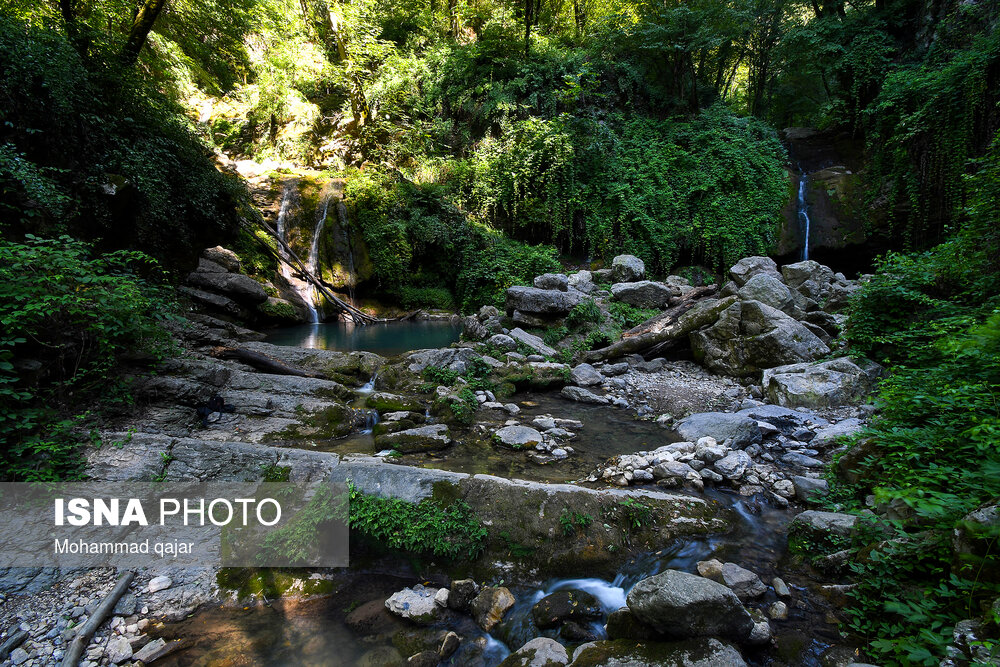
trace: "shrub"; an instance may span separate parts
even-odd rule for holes
[[[1,454],[5,479],[50,480],[78,475],[78,462],[73,456],[79,437],[72,431],[81,421],[75,414],[89,399],[100,398],[106,403],[128,399],[120,383],[115,383],[114,372],[121,354],[149,352],[159,356],[167,349],[168,337],[160,322],[169,316],[167,295],[136,274],[136,270],[155,270],[155,263],[142,253],[123,251],[93,256],[88,245],[64,236],[54,240],[28,236],[23,244],[0,239],[0,321],[4,324],[0,342],[0,439],[8,444]]]

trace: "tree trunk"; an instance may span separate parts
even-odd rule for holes
[[[124,67],[132,67],[137,62],[139,55],[154,24],[167,0],[146,0],[139,9],[134,19],[125,45],[120,56]]]
[[[448,0],[449,28],[452,39],[457,41],[459,34],[458,4],[458,0]]]

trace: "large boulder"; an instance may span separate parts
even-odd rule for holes
[[[501,663],[499,667],[561,667],[569,663],[569,657],[565,648],[556,640],[545,637],[538,637],[528,642],[515,652],[510,655]]]
[[[793,314],[795,307],[795,301],[790,290],[778,277],[770,273],[760,273],[751,277],[737,292],[740,299],[744,301],[758,301],[788,314]]]
[[[582,302],[586,297],[580,293],[518,286],[509,288],[506,293],[506,309],[508,316],[512,316],[515,311],[540,317],[555,318],[564,316],[575,306]]]
[[[530,427],[517,425],[503,427],[494,433],[494,438],[496,442],[512,449],[531,449],[543,441],[542,435],[535,429]]]
[[[441,349],[432,349],[418,350],[408,354],[409,363],[408,368],[411,372],[418,373],[429,367],[438,367],[464,374],[468,369],[468,363],[474,358],[482,356],[474,350],[469,348],[443,348]]]
[[[730,440],[733,447],[741,449],[751,444],[761,442],[762,434],[756,420],[745,415],[719,412],[709,412],[690,415],[676,424],[675,430],[684,441],[696,442],[707,435],[720,443]]]
[[[428,588],[418,583],[414,588],[406,588],[393,594],[385,602],[385,607],[395,615],[412,621],[419,624],[424,624],[432,622],[439,616],[441,608],[435,602],[434,597],[438,589]]]
[[[842,540],[848,538],[853,534],[858,521],[858,517],[850,514],[812,510],[808,510],[795,516],[789,525],[788,531],[790,535],[800,535],[816,543],[828,543],[832,540]]]
[[[556,350],[544,343],[542,339],[519,328],[515,328],[509,332],[509,336],[518,343],[525,345],[541,355],[551,357],[557,354]]]
[[[742,287],[754,276],[760,274],[768,274],[780,279],[781,275],[778,270],[777,264],[771,259],[767,257],[757,256],[742,259],[730,268],[729,274],[731,278],[736,284],[737,287]]]
[[[571,381],[575,384],[581,386],[592,386],[604,383],[604,376],[591,365],[586,363],[581,363],[572,369],[570,376]]]
[[[555,290],[564,292],[568,291],[569,282],[568,277],[564,274],[547,273],[534,278],[533,285],[536,288],[546,290]]]
[[[595,404],[606,404],[610,403],[610,399],[606,396],[596,394],[586,389],[576,386],[564,386],[559,394],[565,398],[582,403]]]
[[[641,308],[653,308],[662,309],[666,307],[670,299],[680,295],[680,289],[666,283],[644,280],[636,282],[617,283],[612,285],[611,292],[616,299],[624,303]]]
[[[555,592],[543,598],[532,607],[532,613],[536,626],[543,629],[557,626],[568,620],[587,621],[602,617],[602,609],[599,601],[592,594],[579,590],[565,590]]]
[[[757,301],[744,301],[732,305],[722,312],[715,324],[689,335],[695,358],[717,373],[738,377],[753,375],[767,368],[815,360],[830,353],[830,347],[803,325],[779,310]]]
[[[239,258],[235,252],[220,246],[205,249],[202,253],[203,258],[223,267],[227,271],[237,273],[241,271],[241,263]]]
[[[620,255],[613,258],[611,269],[611,278],[615,283],[634,282],[643,280],[645,276],[645,266],[643,261],[637,257],[632,255]]]
[[[568,276],[568,286],[586,294],[590,294],[597,290],[597,286],[594,282],[593,274],[587,270],[582,270],[574,274]]]
[[[187,280],[189,284],[229,297],[238,302],[249,305],[256,305],[267,302],[268,296],[260,284],[246,275],[234,273],[213,273],[196,271],[188,275]]]
[[[790,287],[798,289],[806,283],[811,281],[813,285],[807,287],[807,291],[812,292],[817,287],[822,288],[829,285],[834,279],[834,272],[829,268],[813,260],[806,260],[800,262],[783,266],[780,271],[785,282]],[[818,296],[822,296],[822,293],[807,293],[806,296],[814,299]]]
[[[716,637],[741,642],[747,641],[754,627],[754,621],[733,591],[723,585],[705,578],[675,570],[667,570],[661,573],[642,580],[636,584],[627,596],[627,606],[638,619],[658,632],[664,637],[682,639],[697,637]]]
[[[377,436],[374,441],[377,449],[394,449],[403,453],[410,453],[440,450],[449,446],[452,441],[447,424],[429,424],[414,428]]]
[[[747,667],[738,649],[715,638],[698,638],[676,642],[662,642],[640,641],[629,639],[607,640],[588,643],[578,648],[574,655],[572,667]]]
[[[482,629],[489,632],[501,621],[504,615],[515,603],[515,598],[506,587],[484,587],[470,604],[470,613]]]
[[[859,402],[870,392],[881,373],[881,368],[872,362],[857,362],[847,357],[842,357],[819,363],[799,363],[775,367],[764,371],[762,381],[763,391],[771,402],[779,405],[821,408],[840,406]]]
[[[723,563],[713,559],[709,561],[702,561],[697,564],[698,571],[702,576],[722,584],[733,590],[742,601],[762,596],[767,592],[767,587],[757,574],[734,563]]]

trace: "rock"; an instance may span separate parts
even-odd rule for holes
[[[754,300],[789,314],[794,310],[794,300],[788,287],[775,275],[768,273],[760,273],[751,277],[744,286],[739,289],[737,293],[740,299],[744,301]]]
[[[804,283],[811,282],[815,285],[820,287],[820,291],[808,290],[804,295],[817,301],[825,295],[824,287],[828,289],[829,284],[834,281],[834,272],[829,268],[813,260],[807,260],[786,265],[781,268],[781,273],[784,280],[789,287],[800,289]]]
[[[229,297],[240,303],[254,305],[267,302],[268,296],[260,284],[246,275],[234,273],[205,273],[195,272],[188,275],[187,280],[189,284]]]
[[[590,294],[597,289],[591,272],[586,270],[582,270],[568,277],[568,284],[570,287],[586,294]]]
[[[27,661],[30,657],[28,653],[25,649],[19,647],[13,650],[10,655],[10,660],[13,665],[20,665]]]
[[[697,570],[701,576],[729,587],[742,601],[758,597],[766,593],[767,588],[756,574],[733,563],[723,563],[714,559],[707,561],[701,561],[697,563]]]
[[[489,633],[500,621],[504,615],[515,603],[515,599],[509,590],[504,587],[485,587],[473,600],[470,606],[470,613],[482,629]]]
[[[566,590],[555,592],[543,598],[532,607],[532,615],[538,628],[544,629],[557,626],[567,620],[579,620],[583,621],[600,618],[603,613],[599,601],[592,595],[582,590]]]
[[[241,263],[236,253],[230,250],[220,246],[210,248],[206,248],[202,253],[203,258],[223,267],[227,271],[237,273],[241,271]]]
[[[817,430],[813,439],[809,441],[811,447],[821,449],[836,444],[838,439],[852,436],[859,432],[864,426],[860,419],[854,418],[849,418]]]
[[[645,276],[645,266],[642,260],[632,255],[620,255],[613,258],[611,269],[611,279],[617,283],[633,282],[642,280]]]
[[[118,637],[109,642],[105,651],[105,656],[111,663],[116,665],[129,659],[133,656],[133,651],[131,645],[127,639],[123,637]]]
[[[134,660],[145,663],[151,663],[167,645],[166,639],[158,638],[151,641],[135,652],[132,656]]]
[[[449,446],[452,442],[447,424],[428,424],[419,427],[381,435],[375,436],[375,445],[377,449],[394,449],[402,453],[410,453],[441,450]]]
[[[608,614],[606,626],[607,635],[609,639],[626,639],[649,640],[658,638],[658,633],[652,628],[639,621],[627,607],[623,607]]]
[[[499,667],[561,667],[567,665],[569,661],[569,657],[565,648],[558,641],[545,637],[538,637],[528,642],[515,652],[510,655],[501,663]]]
[[[494,433],[494,440],[500,444],[515,449],[531,449],[543,441],[542,435],[535,429],[530,427],[517,425],[518,426],[507,426],[500,429]]]
[[[359,658],[353,667],[402,667],[405,663],[403,657],[396,648],[389,646],[380,646],[368,651]]]
[[[489,334],[488,330],[478,318],[471,315],[463,319],[463,327],[462,336],[464,340],[475,341],[480,341],[486,338]]]
[[[953,569],[956,573],[968,578],[996,584],[1000,579],[1000,570],[993,556],[995,552],[997,529],[1000,524],[1000,505],[986,504],[969,513],[954,527],[952,541]]]
[[[403,626],[403,622],[396,616],[389,612],[385,605],[385,601],[381,599],[374,599],[362,604],[348,614],[345,619],[345,624],[357,635],[361,637],[386,634],[397,631]]]
[[[385,606],[391,613],[419,624],[425,624],[433,622],[439,616],[440,608],[435,602],[436,589],[424,587],[421,583],[411,588],[406,588],[391,595],[385,602]]]
[[[466,610],[479,591],[479,587],[473,579],[464,579],[462,580],[455,580],[451,582],[448,603],[448,607],[453,610],[464,611]]]
[[[791,592],[786,583],[779,577],[772,578],[772,584],[775,594],[779,597],[787,598],[791,597]]]
[[[718,320],[707,328],[691,333],[689,337],[695,358],[715,372],[736,377],[748,376],[773,367],[815,360],[829,353],[829,347],[819,338],[800,323],[779,310],[757,301],[742,301],[730,306],[720,314]]]
[[[670,299],[680,295],[680,289],[663,283],[643,280],[636,282],[626,282],[613,284],[610,291],[618,301],[640,308],[646,308],[665,309]]]
[[[468,369],[468,365],[473,359],[482,356],[471,348],[443,348],[439,349],[416,350],[408,355],[408,368],[411,372],[420,373],[429,366],[438,367],[464,374]],[[413,401],[404,401],[408,405]],[[408,409],[404,407],[394,409]]]
[[[832,537],[843,538],[851,537],[858,520],[858,516],[841,513],[808,510],[795,516],[789,525],[789,534],[801,535],[821,543],[827,541]]]
[[[592,642],[579,647],[574,655],[573,667],[747,667],[737,648],[713,638],[697,638],[676,642],[654,642],[623,639]]]
[[[824,463],[817,459],[798,452],[789,452],[781,456],[781,461],[786,464],[804,467],[815,468],[823,467]]]
[[[117,616],[129,616],[135,613],[137,606],[137,600],[134,594],[127,592],[117,601],[112,613]]]
[[[753,629],[754,622],[733,591],[723,585],[701,577],[674,570],[668,570],[642,580],[627,595],[627,606],[638,619],[656,630],[666,637],[678,638],[701,637],[717,637],[730,639],[739,642],[746,641]]]
[[[507,289],[506,296],[506,312],[511,316],[515,311],[545,318],[556,318],[564,316],[575,306],[582,302],[585,297],[578,292],[569,292],[531,287],[512,287]]]
[[[759,597],[766,592],[767,588],[758,575],[733,563],[723,563],[721,574],[721,582],[733,590],[741,600],[746,600]]]
[[[629,366],[627,362],[621,362],[614,364],[608,364],[602,367],[601,371],[604,376],[615,377],[627,373],[629,369]]]
[[[743,477],[746,471],[753,463],[751,458],[745,451],[735,450],[713,464],[714,470],[723,477],[732,481],[738,480]]]
[[[557,354],[556,350],[545,344],[540,337],[528,333],[519,328],[515,328],[509,332],[510,337],[519,343],[523,344],[535,351],[544,356],[551,357]]]
[[[406,663],[407,667],[436,667],[439,662],[439,656],[437,651],[431,650],[425,650],[411,656],[407,659]]]
[[[762,646],[770,643],[772,636],[770,625],[767,617],[763,612],[758,609],[751,609],[750,614],[754,621],[754,625],[748,638],[746,643],[757,646]]]
[[[658,480],[672,478],[687,479],[689,474],[695,471],[686,463],[675,461],[668,461],[655,465],[652,470],[652,474],[653,478]]]
[[[753,443],[758,443],[762,441],[762,435],[755,419],[739,414],[717,412],[695,413],[677,423],[674,430],[685,440],[695,442],[706,436],[713,438],[717,442],[724,442],[731,439],[733,448],[741,449]]]
[[[535,288],[546,290],[556,290],[564,292],[568,291],[569,282],[567,276],[564,274],[547,273],[534,278],[533,284]]]
[[[571,381],[575,384],[583,387],[602,384],[604,381],[604,376],[591,365],[586,363],[581,363],[572,369],[570,376]]]
[[[767,257],[756,256],[742,259],[730,268],[729,275],[736,284],[737,287],[742,287],[754,276],[762,274],[766,274],[781,279],[781,275],[778,270],[777,264],[771,259]]]
[[[440,588],[434,596],[434,600],[437,605],[443,608],[448,608],[448,601],[450,594],[449,589],[445,588]]]
[[[228,272],[228,269],[213,261],[204,258],[200,258],[197,267],[195,271],[202,273],[224,273]]]
[[[559,636],[573,643],[580,643],[594,641],[598,639],[597,633],[593,630],[591,625],[573,621],[566,621],[560,628]]]
[[[511,351],[515,351],[518,346],[517,342],[511,336],[504,334],[495,334],[488,339],[487,343],[503,350]]]
[[[860,365],[847,356],[818,363],[798,363],[770,368],[763,372],[762,387],[771,402],[783,406],[800,406],[816,408],[825,408],[857,403],[870,392],[882,369],[871,362]]]
[[[147,588],[148,592],[153,593],[170,588],[173,583],[169,576],[157,576],[150,580]]]
[[[608,397],[598,395],[581,387],[571,386],[566,386],[561,390],[560,395],[568,399],[583,403],[598,404],[607,404],[611,401]]]
[[[461,639],[458,634],[453,631],[448,631],[442,640],[440,647],[438,651],[438,656],[440,660],[446,660],[452,656],[457,650],[459,647]]]

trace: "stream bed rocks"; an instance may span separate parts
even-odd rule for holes
[[[740,523],[738,510],[756,504],[796,510],[823,497],[825,467],[843,438],[862,429],[871,409],[859,405],[879,375],[879,368],[843,357],[817,361],[837,348],[834,337],[843,320],[837,311],[856,284],[813,262],[782,267],[764,258],[746,258],[729,271],[732,283],[694,307],[715,315],[683,336],[698,364],[668,346],[654,354],[574,361],[539,335],[588,298],[662,309],[675,307],[694,289],[682,279],[648,280],[640,259],[623,255],[607,271],[540,275],[531,287],[514,287],[507,295],[508,318],[489,306],[463,321],[469,339],[450,348],[412,351],[390,360],[370,353],[280,347],[261,342],[257,334],[210,314],[191,314],[190,324],[176,331],[185,353],[162,364],[155,375],[135,372],[136,413],[104,429],[102,441],[122,444],[86,450],[86,472],[97,480],[259,480],[267,470],[282,470],[289,481],[350,480],[361,493],[415,503],[462,499],[488,532],[482,555],[444,583],[417,577],[395,593],[354,609],[353,622],[428,629],[427,642],[380,648],[365,664],[435,664],[478,641],[459,627],[508,632],[511,614],[530,616],[535,628],[561,638],[526,636],[512,646],[504,665],[745,665],[741,650],[768,644],[787,618],[803,613],[799,594],[777,578],[768,586],[750,563],[716,554],[709,545]],[[200,605],[238,598],[211,567],[195,572],[143,570],[133,586],[135,606],[99,633],[87,654],[93,664],[126,664],[150,643],[148,624],[189,614]],[[112,571],[66,576],[49,592],[13,596],[0,609],[4,629],[28,624],[24,664],[43,664],[65,645],[64,628],[40,620],[76,614],[113,583]],[[612,581],[635,553],[659,553],[704,539],[697,559],[632,580],[612,609],[583,587],[526,598],[512,582],[536,582],[577,573]],[[656,435],[592,469],[580,443],[589,433],[584,409],[614,411],[643,422]],[[435,464],[479,445],[478,451],[541,467],[559,484],[445,469]],[[233,266],[228,256],[207,252],[191,285],[213,289],[247,309],[253,300],[228,288]],[[792,521],[791,533],[817,539],[851,534],[853,517],[806,510]],[[262,372],[218,350],[238,347],[300,372],[299,376]],[[364,431],[370,437],[367,454],[338,451],[340,444]],[[557,407],[536,408],[517,394],[544,391]],[[587,462],[581,479],[563,472],[580,460]],[[484,367],[497,382],[475,384]],[[158,576],[171,581],[162,591],[149,582]],[[309,594],[301,581],[286,590]],[[425,568],[440,579],[441,566]]]

